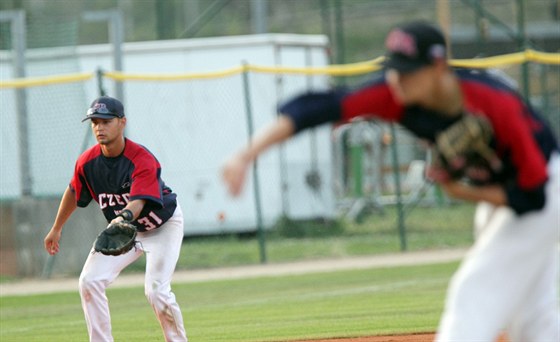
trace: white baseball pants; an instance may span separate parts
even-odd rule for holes
[[[128,253],[118,256],[107,256],[100,253],[91,253],[85,263],[79,281],[79,289],[90,341],[95,342],[113,341],[109,308],[105,290],[117,277],[122,270],[136,260],[145,252],[146,256],[145,294],[154,311],[161,326],[166,341],[178,342],[187,340],[181,311],[171,290],[171,280],[179,257],[183,236],[183,217],[180,207],[178,205],[174,214],[164,225],[159,228],[151,231],[137,233],[137,239],[140,243]]]
[[[560,342],[560,314],[558,296],[559,255],[558,248],[560,225],[560,155],[552,155],[548,168],[549,178],[546,188],[546,206],[540,211],[517,217],[511,209],[504,207],[495,207],[487,203],[479,203],[475,216],[476,241],[450,283],[445,309],[436,338],[438,342],[454,342],[469,341],[494,342],[502,331],[506,331],[510,342]]]

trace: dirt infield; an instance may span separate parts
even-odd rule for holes
[[[430,342],[434,341],[435,333],[415,333],[413,334],[396,335],[378,336],[355,337],[351,338],[341,338],[325,339],[311,340],[291,341],[294,342]],[[502,336],[495,342],[508,342],[507,338]]]
[[[396,335],[382,336],[353,337],[351,338],[340,338],[326,339],[293,341],[294,342],[433,342],[435,335],[434,333],[419,333],[417,334]]]

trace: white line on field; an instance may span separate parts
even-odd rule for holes
[[[380,268],[385,267],[408,266],[449,262],[460,260],[466,253],[466,249],[423,251],[337,259],[319,260],[288,263],[255,265],[235,267],[197,270],[180,270],[175,272],[172,283],[191,283],[218,280],[278,276],[330,272],[342,270]],[[63,279],[31,279],[0,284],[0,296],[26,295],[65,292],[78,292],[78,280],[74,278],[65,278]],[[117,288],[141,286],[144,282],[144,273],[121,275],[110,288]]]

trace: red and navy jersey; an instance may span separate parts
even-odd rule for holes
[[[145,231],[157,228],[166,222],[173,214],[177,205],[176,194],[160,179],[161,167],[157,159],[144,147],[128,139],[125,139],[125,147],[121,155],[113,158],[106,157],[102,154],[100,145],[95,145],[84,152],[77,160],[73,177],[70,183],[70,187],[74,193],[79,207],[86,207],[93,199],[98,203],[104,215],[108,222],[114,219],[125,207],[129,201],[140,199],[146,200],[143,210],[133,223],[139,231]]]
[[[502,184],[507,194],[509,206],[519,214],[543,208],[545,201],[544,186],[547,180],[547,161],[554,150],[558,152],[558,144],[549,127],[545,122],[519,95],[514,89],[497,77],[482,70],[459,69],[455,71],[458,78],[463,96],[464,110],[475,115],[486,116],[494,128],[495,136],[492,145],[504,165],[503,171],[493,180],[498,184]],[[280,106],[279,112],[292,118],[297,132],[325,122],[346,121],[356,117],[377,118],[399,123],[420,138],[433,142],[437,134],[458,120],[461,116],[450,117],[419,106],[404,106],[394,98],[383,76],[370,84],[350,93],[337,90],[319,93],[310,93],[299,96]]]

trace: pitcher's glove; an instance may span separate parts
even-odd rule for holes
[[[121,221],[119,222],[110,224],[105,230],[100,233],[96,239],[94,246],[94,251],[107,255],[117,256],[129,252],[136,244],[136,239],[137,231],[134,225],[127,221]]]
[[[493,129],[490,123],[485,117],[469,114],[465,114],[461,119],[437,135],[435,143],[435,155],[433,159],[434,163],[433,168],[438,169],[446,175],[443,177],[452,180],[465,180],[473,184],[483,184],[488,183],[501,171],[502,163],[493,150],[490,145],[494,135]]]

